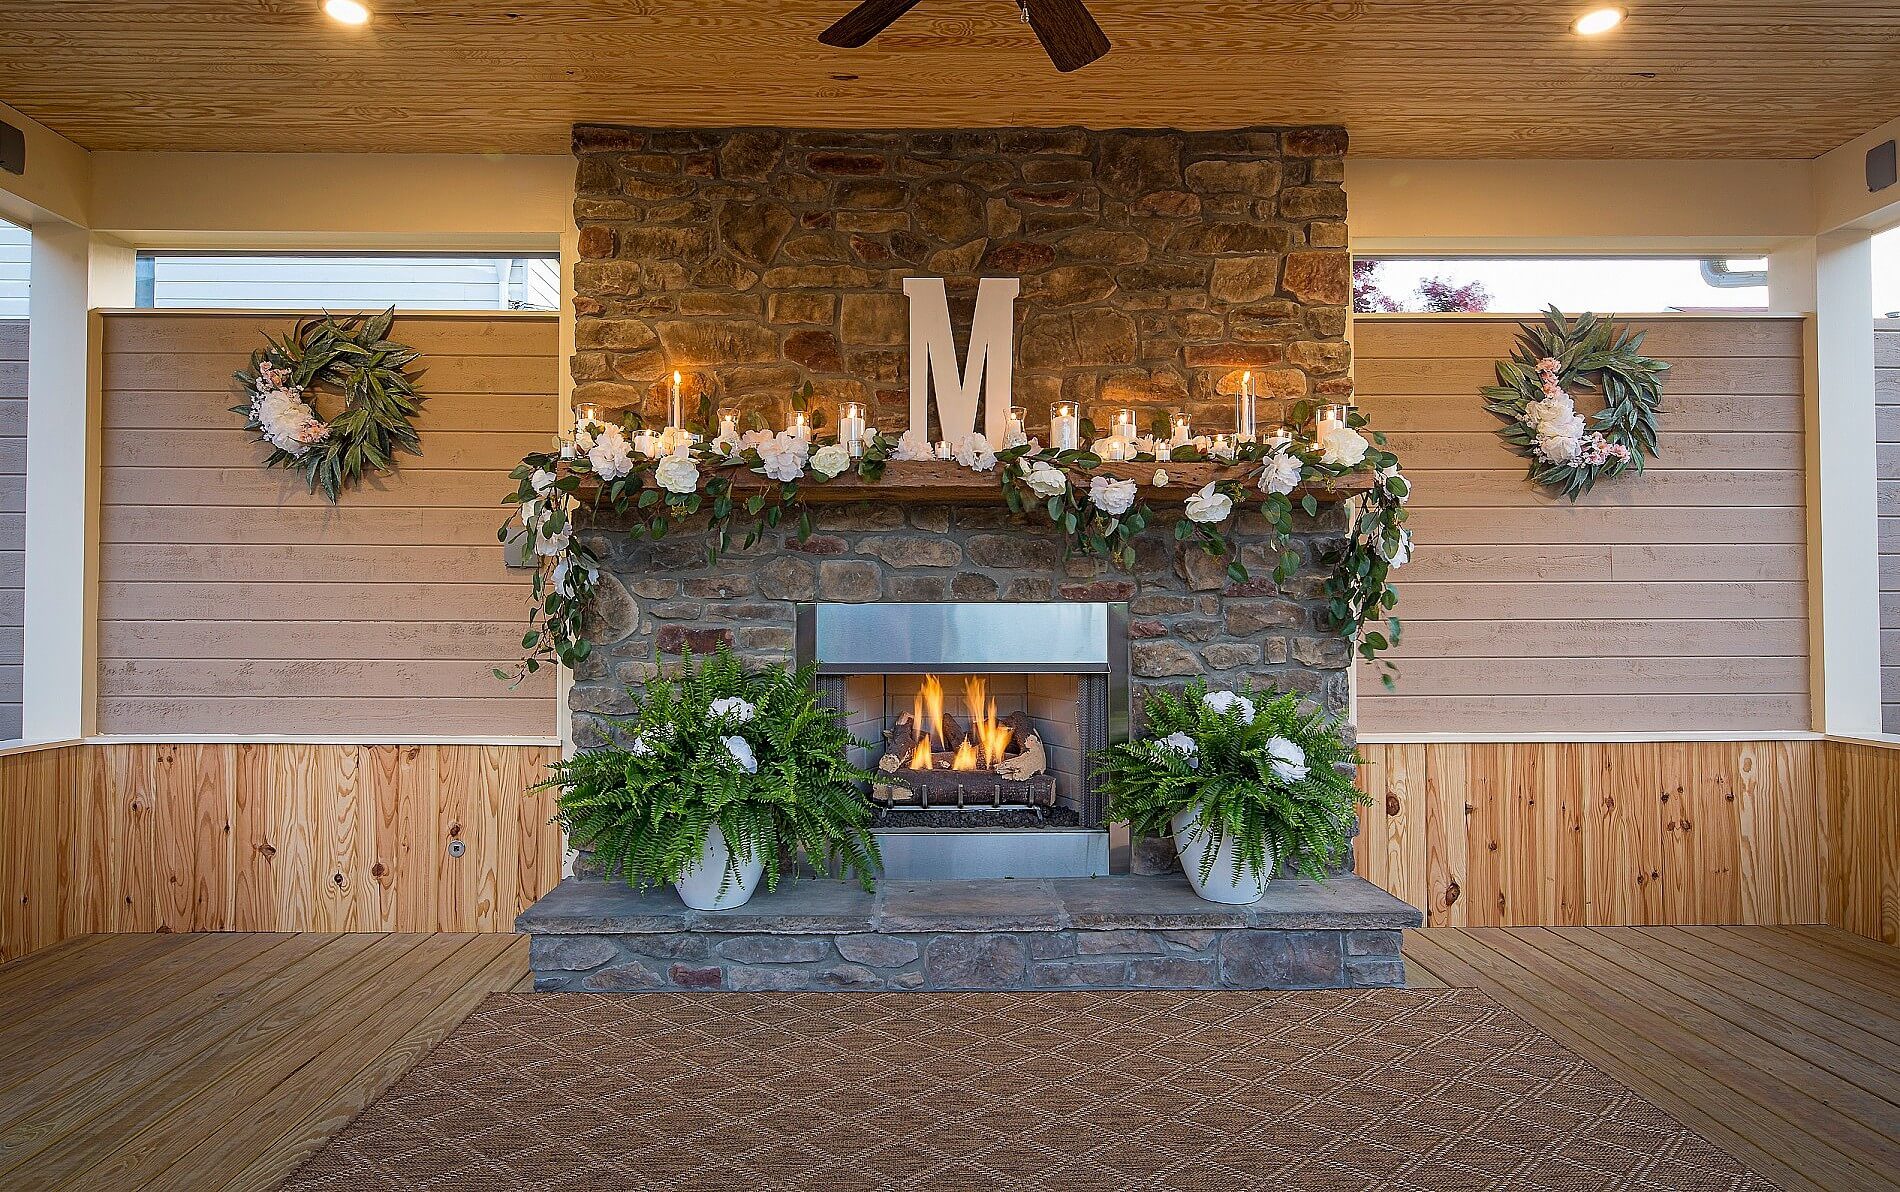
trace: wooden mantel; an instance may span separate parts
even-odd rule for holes
[[[1005,499],[996,472],[977,472],[950,461],[892,461],[877,482],[866,482],[850,471],[824,484],[808,479],[800,483],[801,498],[812,504],[877,500],[904,503],[1002,503]],[[1250,468],[1213,463],[1104,463],[1094,473],[1138,481],[1141,496],[1155,504],[1179,503],[1211,481],[1248,479]],[[1371,489],[1373,480],[1368,472],[1301,485],[1293,495],[1296,500],[1308,493],[1323,503],[1346,501]],[[778,483],[746,468],[710,470],[702,464],[702,483],[712,475],[730,476],[736,494],[775,489]],[[590,475],[583,474],[579,495],[588,499],[600,486]],[[1151,485],[1156,470],[1165,470],[1170,481],[1164,489]]]

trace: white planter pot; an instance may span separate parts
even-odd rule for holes
[[[1190,810],[1176,814],[1172,821],[1174,840],[1185,873],[1194,891],[1203,899],[1222,904],[1247,905],[1259,902],[1264,896],[1269,875],[1254,875],[1243,866],[1239,878],[1235,874],[1236,841],[1230,836],[1222,839],[1205,882],[1200,878],[1205,856],[1211,842],[1209,837],[1195,831],[1199,821],[1198,811]]]
[[[673,884],[682,901],[691,908],[699,910],[721,910],[741,906],[751,898],[760,885],[764,869],[763,857],[756,856],[739,863],[737,876],[727,880],[727,868],[732,854],[720,828],[716,824],[711,827],[698,863]]]

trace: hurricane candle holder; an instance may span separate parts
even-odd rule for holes
[[[1079,420],[1076,405],[1067,402],[1053,404],[1050,409],[1051,443],[1056,450],[1075,450],[1079,448]]]
[[[849,457],[855,459],[862,457],[864,450],[865,426],[865,408],[861,402],[847,402],[842,405],[839,422],[839,435],[841,443],[846,447]]]
[[[1136,424],[1136,411],[1130,407],[1116,410],[1112,425],[1112,438],[1125,443],[1133,442],[1138,436]]]
[[[1349,424],[1351,406],[1331,404],[1320,407],[1316,414],[1315,425],[1315,441],[1323,440],[1329,433],[1345,427]]]
[[[1250,442],[1256,437],[1256,407],[1250,371],[1244,371],[1236,397],[1236,437],[1239,442]]]

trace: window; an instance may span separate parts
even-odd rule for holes
[[[138,257],[138,305],[142,307],[313,308],[368,309],[392,306],[413,310],[557,310],[561,291],[557,256],[302,253],[298,254],[220,254],[181,252],[143,252]]]
[[[1361,314],[1388,311],[1533,313],[1554,305],[1567,312],[1592,311],[1626,314],[1680,311],[1767,309],[1768,293],[1765,260],[1673,258],[1364,258],[1354,261],[1354,309]]]

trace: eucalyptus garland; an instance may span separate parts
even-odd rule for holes
[[[517,488],[505,497],[543,563],[534,576],[532,621],[521,642],[526,656],[512,675],[497,669],[497,677],[518,681],[551,659],[571,667],[589,657],[583,614],[598,585],[600,560],[573,536],[572,513],[585,476],[593,477],[592,508],[632,522],[627,531],[636,538],[659,540],[683,519],[705,517],[709,565],[729,548],[737,531],[748,548],[774,529],[790,528],[802,542],[815,528],[802,486],[827,484],[848,472],[875,483],[891,461],[945,458],[978,472],[993,472],[1012,512],[1046,518],[1065,541],[1065,555],[1082,554],[1130,571],[1136,563],[1133,541],[1156,520],[1137,480],[1099,472],[1103,459],[1092,451],[1045,448],[1032,439],[994,451],[979,433],[937,454],[917,435],[872,437],[856,460],[836,441],[814,447],[809,433],[751,431],[706,443],[669,442],[657,456],[633,450],[631,437],[642,433],[637,417],[623,423],[580,426],[571,452],[530,454],[510,474]],[[1277,446],[1257,442],[1221,452],[1191,444],[1135,455],[1134,463],[1155,465],[1154,484],[1165,486],[1168,463],[1224,463],[1238,474],[1207,484],[1187,498],[1173,536],[1224,562],[1228,580],[1239,585],[1251,579],[1231,535],[1239,512],[1253,505],[1266,520],[1274,582],[1285,585],[1304,562],[1293,544],[1297,515],[1318,516],[1321,503],[1311,491],[1295,496],[1301,484],[1371,472],[1373,485],[1361,498],[1337,554],[1313,562],[1329,565],[1326,621],[1363,659],[1374,660],[1398,641],[1397,597],[1389,576],[1409,560],[1412,536],[1405,526],[1409,485],[1384,440],[1357,411],[1314,443]],[[732,481],[743,470],[777,483],[742,497]],[[497,534],[504,542],[517,532],[511,520]],[[1303,423],[1311,410],[1296,407],[1293,417]]]
[[[1507,424],[1496,433],[1514,450],[1530,459],[1529,480],[1575,500],[1602,479],[1644,470],[1644,455],[1656,457],[1662,380],[1670,365],[1641,355],[1644,333],[1629,331],[1611,320],[1587,313],[1572,320],[1552,306],[1539,323],[1522,323],[1512,357],[1496,365],[1499,384],[1482,388],[1487,409]],[[1605,407],[1586,419],[1577,413],[1573,393],[1580,391],[1600,393]]]
[[[360,484],[365,468],[384,474],[395,469],[398,453],[420,454],[420,438],[412,423],[425,399],[414,386],[418,375],[409,368],[421,357],[419,351],[387,338],[395,317],[393,307],[379,315],[338,318],[328,315],[299,321],[285,338],[268,337],[268,346],[253,353],[248,368],[235,376],[250,398],[231,412],[245,415],[248,427],[273,448],[263,465],[303,471],[311,492],[320,489],[335,503],[342,490]],[[318,396],[342,397],[342,410],[326,422],[316,410]]]

